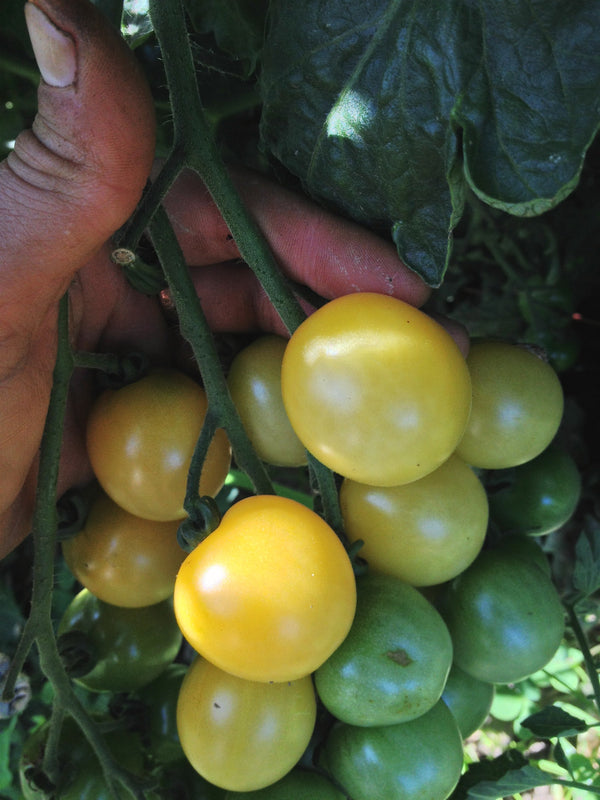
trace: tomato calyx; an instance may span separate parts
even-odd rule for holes
[[[189,515],[180,525],[177,532],[177,539],[180,546],[185,552],[189,553],[211,533],[217,528],[221,520],[221,513],[215,500],[210,496],[203,496],[195,499],[189,509]]]
[[[57,541],[62,542],[75,536],[84,528],[90,510],[98,491],[97,485],[93,483],[84,487],[74,487],[68,490],[58,499],[57,506],[58,523],[57,528]]]
[[[97,663],[98,659],[98,655],[94,646],[88,635],[80,630],[71,630],[60,634],[57,639],[57,647],[66,672],[72,678],[82,677],[89,673]]]
[[[358,539],[351,543],[346,543],[345,537],[340,537],[342,541],[345,545],[348,556],[351,562],[355,577],[358,577],[367,573],[368,569],[368,562],[359,554],[364,545],[364,541],[362,539]]]
[[[116,356],[113,364],[99,372],[98,379],[98,383],[101,389],[118,389],[135,382],[146,375],[150,366],[149,358],[145,353],[136,351]]]

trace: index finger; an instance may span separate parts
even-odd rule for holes
[[[417,306],[423,305],[431,292],[419,276],[401,262],[393,244],[351,221],[326,211],[306,198],[272,182],[257,173],[235,169],[232,177],[250,213],[268,240],[275,257],[285,274],[296,282],[306,285],[326,299],[356,291],[372,291],[395,296]],[[166,199],[165,205],[188,264],[195,266],[204,266],[234,259],[240,254],[224,221],[199,177],[188,171],[179,177]]]

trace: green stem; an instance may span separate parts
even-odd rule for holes
[[[194,501],[198,496],[199,487],[202,469],[206,458],[211,441],[218,427],[218,422],[212,407],[207,411],[200,435],[198,439],[193,453],[187,480],[186,496],[184,507],[189,516],[193,513],[194,505]]]
[[[570,603],[565,605],[568,613],[570,625],[577,640],[579,646],[582,653],[588,675],[594,695],[596,707],[600,712],[600,682],[597,669],[592,656],[586,636],[580,624],[578,616],[576,612],[574,603]]]
[[[101,370],[102,371],[115,374],[119,372],[121,357],[112,353],[99,353],[83,351],[79,351],[73,354],[74,363],[76,367]]]
[[[7,696],[12,696],[16,679],[33,644],[37,645],[41,670],[55,690],[54,709],[60,709],[59,715],[70,714],[81,727],[102,764],[108,785],[114,788],[117,781],[127,787],[135,796],[143,800],[143,794],[138,789],[138,780],[118,767],[97,728],[76,696],[59,654],[52,619],[52,603],[54,584],[54,570],[58,521],[56,495],[65,413],[70,382],[75,362],[70,346],[68,322],[68,299],[66,295],[60,301],[58,313],[58,339],[52,386],[40,450],[38,479],[32,526],[34,548],[31,611],[7,676],[5,689]],[[58,732],[54,732],[48,761],[55,762],[55,748]],[[49,763],[50,768],[54,773],[56,764]]]
[[[553,782],[555,784],[560,785],[582,791],[588,792],[595,795],[600,795],[600,787],[596,787],[586,784],[579,783],[581,782],[566,780],[559,779]]]
[[[313,456],[309,452],[308,457],[309,467],[317,486],[317,489],[321,499],[323,517],[346,545],[348,544],[344,532],[344,527],[343,520],[339,504],[339,495],[335,480],[334,473],[322,464]]]
[[[57,696],[55,696],[53,706],[52,714],[50,720],[50,727],[44,750],[43,759],[43,765],[44,771],[55,785],[59,777],[59,742],[65,716],[63,705],[58,702]]]
[[[264,494],[274,494],[272,484],[264,466],[254,451],[230,395],[215,345],[214,339],[203,312],[180,247],[163,207],[157,210],[150,226],[150,235],[163,267],[170,290],[170,295],[178,317],[181,334],[189,342],[201,374],[208,399],[210,416],[217,421],[217,427],[224,427],[230,439],[238,465],[247,472],[257,492]]]
[[[122,231],[115,239],[115,246],[135,252],[142,237],[149,225],[156,211],[177,177],[185,167],[183,155],[176,147],[166,159],[153,182],[149,184],[141,200],[137,209]]]
[[[281,271],[265,238],[242,201],[225,166],[213,135],[213,131],[202,106],[197,84],[194,65],[187,34],[183,5],[180,0],[168,5],[161,0],[151,0],[150,12],[163,57],[173,112],[174,126],[174,153],[182,154],[183,164],[199,174],[220,211],[238,247],[241,256],[255,273],[288,330],[293,331],[306,317]]]

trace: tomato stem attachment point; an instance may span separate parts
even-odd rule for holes
[[[83,631],[73,630],[61,634],[57,639],[58,652],[67,673],[71,678],[81,677],[89,673],[95,665],[97,660],[97,656],[94,648],[88,636]]]
[[[217,528],[221,520],[221,514],[214,498],[208,496],[198,497],[190,511],[190,516],[181,523],[177,532],[177,539],[180,546],[183,550],[189,553],[211,533]]]

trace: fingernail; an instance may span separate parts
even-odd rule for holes
[[[71,37],[56,27],[41,9],[29,2],[25,5],[25,18],[34,54],[43,80],[51,86],[64,88],[74,83],[76,75],[76,54],[75,45]]]

